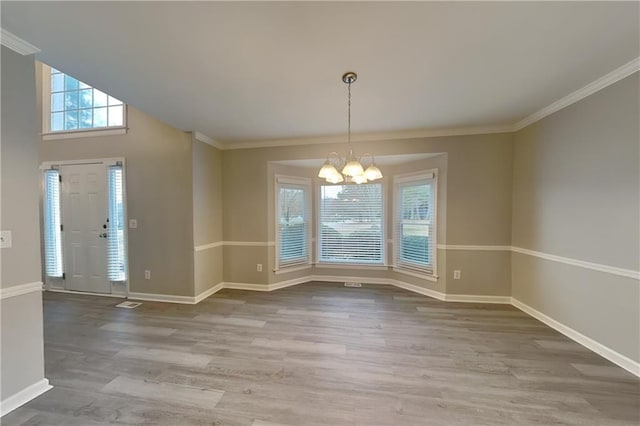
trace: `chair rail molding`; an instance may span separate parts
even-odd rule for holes
[[[39,282],[34,282],[22,284],[17,285],[3,288],[0,288],[0,300],[34,292],[43,290],[43,283],[38,281]]]
[[[625,277],[637,280],[640,280],[640,271],[610,266],[561,256],[555,255],[514,246],[510,248],[512,252],[536,257],[551,261],[592,270]]]

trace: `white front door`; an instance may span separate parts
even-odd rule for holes
[[[102,293],[111,293],[111,285],[107,273],[108,257],[107,253],[108,203],[106,165],[101,163],[93,164],[65,165],[60,167],[60,172],[62,184],[62,223],[64,239],[63,248],[63,256],[66,275],[64,287],[68,290]]]

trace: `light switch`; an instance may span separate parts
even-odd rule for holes
[[[137,220],[135,219],[129,219],[129,227],[130,229],[134,229],[137,228]]]
[[[0,231],[0,248],[11,248],[12,246],[12,235],[11,231]]]

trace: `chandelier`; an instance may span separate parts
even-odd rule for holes
[[[375,164],[373,155],[369,153],[365,153],[359,158],[355,156],[351,144],[351,86],[357,79],[357,74],[354,72],[347,72],[342,77],[342,81],[348,85],[348,132],[347,153],[344,158],[337,152],[330,152],[324,164],[319,171],[318,177],[324,179],[329,183],[335,184],[344,182],[360,184],[382,178],[383,176],[380,170]],[[362,163],[362,159],[369,159],[370,162],[366,170]]]

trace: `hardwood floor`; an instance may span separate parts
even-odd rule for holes
[[[147,302],[133,310],[113,307],[121,300],[111,298],[49,293],[44,294],[46,376],[55,388],[2,418],[2,426],[47,424],[72,425],[117,424],[214,425],[499,425],[558,424],[627,425],[640,423],[640,383],[637,378],[511,306],[443,302],[385,286],[346,288],[335,284],[311,283],[267,293],[224,290],[195,306]]]

